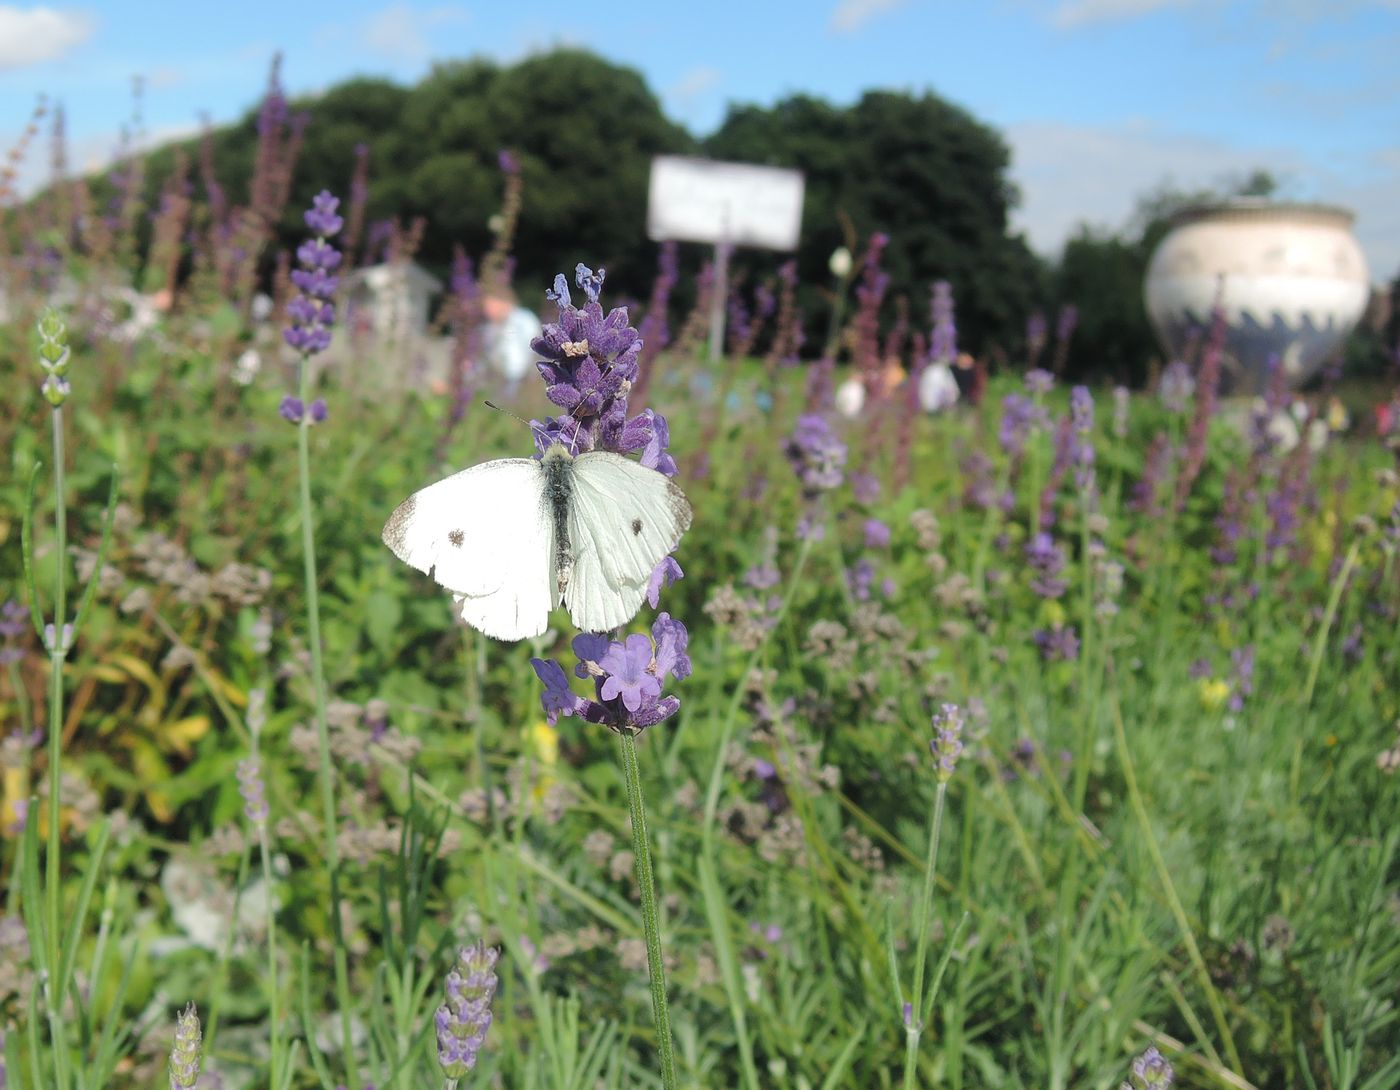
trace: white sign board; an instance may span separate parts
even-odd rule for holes
[[[653,241],[677,240],[728,244],[786,251],[795,250],[799,237],[805,181],[800,171],[684,157],[660,156],[652,160],[649,195],[648,234]]]

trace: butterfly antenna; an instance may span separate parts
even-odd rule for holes
[[[527,420],[510,410],[496,404],[488,399],[483,402],[486,407],[504,414],[524,425],[533,432],[547,439],[549,438],[548,434],[539,426],[532,421]]]

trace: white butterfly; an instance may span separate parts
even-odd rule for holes
[[[397,557],[452,591],[465,621],[488,636],[516,641],[544,633],[550,611],[563,600],[576,627],[587,632],[605,632],[628,622],[641,606],[650,576],[691,524],[692,508],[681,490],[663,474],[613,452],[593,451],[575,456],[557,442],[540,459],[510,458],[485,462],[423,488],[401,504],[386,523],[381,538]]]

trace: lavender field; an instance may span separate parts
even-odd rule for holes
[[[679,276],[674,245],[660,248],[651,298],[625,307],[561,236],[558,280],[513,287],[546,322],[519,383],[481,364],[485,293],[508,278],[522,182],[511,154],[502,155],[494,249],[460,256],[423,337],[392,337],[356,321],[350,283],[365,247],[364,180],[326,179],[312,208],[288,208],[297,134],[270,111],[246,195],[175,184],[148,207],[133,157],[109,200],[75,179],[0,209],[0,439],[0,633],[1,1087],[593,1088],[1190,1087],[1400,1087],[1400,564],[1400,435],[1343,420],[1323,391],[1295,421],[1281,382],[1260,402],[1218,396],[1221,326],[1142,389],[1074,386],[1072,327],[1036,331],[1025,358],[974,362],[958,401],[930,414],[917,398],[925,372],[957,357],[956,302],[944,284],[901,310],[887,291],[881,234],[860,239],[828,356],[804,350],[795,271],[732,286],[727,353],[713,363],[704,346],[714,275]],[[542,636],[503,642],[463,623],[450,591],[396,558],[380,537],[397,505],[430,482],[492,458],[529,458],[558,441],[572,454],[611,450],[674,482],[694,513],[674,552],[656,560],[635,619],[600,635],[555,609]],[[484,504],[443,515],[510,555],[532,528]],[[412,225],[388,225],[392,264],[414,256]],[[837,389],[854,377],[865,395],[856,413],[837,412]],[[284,247],[273,229],[292,212],[304,241]]]

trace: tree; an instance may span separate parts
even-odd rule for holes
[[[883,264],[891,276],[891,294],[907,294],[914,327],[927,323],[928,285],[938,277],[952,281],[956,298],[960,341],[974,349],[1018,344],[1043,271],[1022,237],[1008,233],[1008,216],[1019,196],[1007,177],[1009,151],[998,134],[939,96],[873,91],[845,110],[807,95],[792,96],[767,109],[755,106],[732,107],[720,129],[704,143],[706,152],[715,157],[801,169],[806,181],[802,234],[798,255],[799,279],[808,286],[828,283],[827,263],[830,252],[845,241],[838,212],[848,216],[861,236],[882,230],[891,236]],[[803,305],[810,311],[822,305],[811,287]]]
[[[571,273],[575,262],[608,266],[610,293],[646,296],[655,265],[655,250],[644,234],[650,159],[656,154],[694,152],[695,142],[684,129],[667,119],[639,73],[579,50],[559,50],[504,67],[483,58],[442,63],[411,89],[378,79],[351,79],[318,96],[293,102],[290,109],[310,115],[287,210],[280,228],[280,243],[293,246],[306,234],[300,214],[322,188],[347,198],[358,146],[369,148],[368,221],[394,217],[406,223],[422,216],[426,227],[417,260],[441,274],[448,270],[455,245],[479,255],[493,242],[488,220],[500,207],[503,183],[497,155],[510,148],[521,164],[525,201],[514,246],[516,285],[528,306],[543,305],[543,292],[558,271]],[[238,123],[212,133],[212,154],[219,183],[237,201],[244,200],[255,155],[258,111],[253,109]],[[155,151],[147,163],[146,194],[153,201],[171,172],[177,145]],[[198,140],[178,146],[189,161],[199,161]]]

